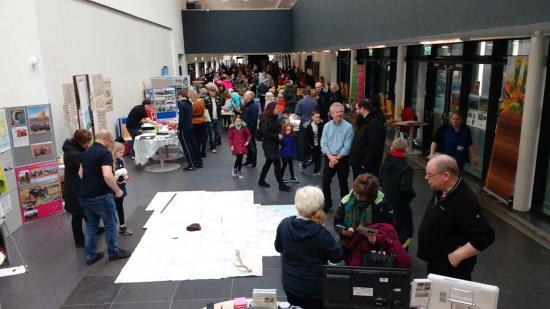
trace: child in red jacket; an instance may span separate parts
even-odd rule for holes
[[[234,122],[230,127],[229,136],[228,134],[229,144],[232,152],[236,157],[235,163],[232,172],[232,176],[240,179],[244,178],[241,171],[242,165],[243,155],[247,153],[248,151],[247,147],[251,140],[251,134],[245,123],[242,120],[241,115],[236,115]]]

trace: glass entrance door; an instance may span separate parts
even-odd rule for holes
[[[437,68],[435,95],[435,102],[433,110],[433,132],[436,133],[440,126],[447,122],[453,112],[459,111],[460,103],[460,90],[462,69],[460,65],[453,66],[445,65]]]

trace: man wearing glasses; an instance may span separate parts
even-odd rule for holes
[[[86,218],[85,243],[85,256],[86,264],[90,265],[96,262],[102,258],[105,254],[96,251],[96,237],[99,224],[99,220],[103,220],[105,227],[105,238],[108,248],[109,260],[111,261],[130,257],[130,252],[120,249],[117,243],[117,226],[116,209],[114,197],[121,197],[123,193],[117,184],[113,172],[113,157],[109,149],[113,141],[113,136],[109,131],[102,129],[95,136],[95,142],[84,153],[82,157],[82,163],[79,172],[81,178],[79,202],[84,212]]]
[[[427,164],[425,178],[427,182],[434,191],[433,195],[419,228],[418,247],[417,256],[427,262],[427,272],[471,281],[471,274],[476,263],[476,256],[494,242],[495,237],[494,231],[480,212],[480,208],[476,197],[472,191],[459,175],[460,171],[457,162],[451,157],[447,155],[440,155],[431,159]]]

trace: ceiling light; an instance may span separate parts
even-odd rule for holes
[[[342,48],[344,49],[339,49],[339,51],[351,51],[351,49],[347,48]]]
[[[329,53],[331,51],[329,50],[323,50],[324,53]]]
[[[458,43],[462,42],[462,40],[458,38],[454,38],[456,39],[437,40],[429,41],[421,41],[420,44],[425,45],[441,44],[445,44]]]
[[[386,48],[386,45],[372,45],[374,46],[369,46],[366,48],[370,49],[385,48]]]

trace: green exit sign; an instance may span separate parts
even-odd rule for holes
[[[431,55],[431,51],[432,47],[431,45],[424,45],[424,56],[428,56]]]

